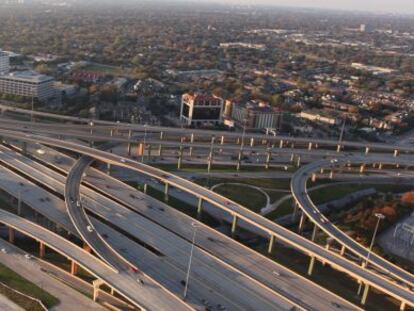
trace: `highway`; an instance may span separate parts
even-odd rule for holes
[[[390,164],[394,165],[399,164],[404,166],[409,165],[413,165],[412,161],[401,158],[379,157],[360,157],[354,156],[340,158],[333,160],[324,160],[316,161],[299,169],[293,176],[291,182],[291,189],[294,197],[299,206],[312,222],[314,223],[331,237],[363,259],[367,258],[369,250],[343,232],[333,224],[319,211],[317,207],[310,198],[307,192],[307,181],[311,178],[312,174],[320,172],[321,169],[337,169],[349,164],[365,165],[377,163],[381,163],[384,165]],[[393,264],[372,252],[369,259],[370,263],[413,288],[414,286],[414,276],[406,271]]]
[[[391,284],[383,278],[350,262],[338,255],[328,251],[321,247],[251,212],[239,205],[206,189],[173,175],[143,164],[111,154],[72,143],[29,134],[23,134],[2,130],[0,134],[15,139],[19,139],[24,141],[37,142],[74,151],[91,156],[99,160],[131,169],[159,179],[164,182],[181,189],[201,198],[234,215],[239,219],[256,226],[271,236],[274,236],[280,240],[322,261],[328,262],[333,267],[346,272],[357,279],[362,280],[371,286],[379,289],[410,305],[414,302],[412,293],[401,287],[395,284]]]
[[[290,305],[279,295],[275,295],[252,279],[247,278],[227,265],[220,264],[201,249],[195,253],[194,279],[197,275],[196,283],[205,284],[196,286],[198,301],[200,304],[203,297],[211,301],[220,301],[219,292],[227,297],[233,297],[230,301],[226,299],[221,303],[232,310],[251,308],[256,305],[265,310],[270,309],[267,307],[270,301],[272,305],[271,309],[277,309],[279,305]],[[161,228],[156,226],[137,214],[133,213],[84,187],[84,196],[82,200],[85,207],[101,217],[106,219],[129,234],[154,247],[162,253],[164,257],[163,262],[170,262],[184,274],[186,262],[188,258],[188,243],[181,240]],[[54,173],[47,168],[35,163],[30,159],[4,151],[0,155],[2,161],[41,182],[51,189],[62,193],[65,180],[64,176]],[[305,280],[276,264],[275,264],[268,269],[280,270],[285,275],[297,280],[299,287],[303,286],[321,297],[325,303],[333,302],[352,306],[341,299]],[[128,255],[135,254],[139,257],[140,252],[135,252],[136,247],[118,241],[117,244],[109,243],[118,246],[117,251],[121,253],[123,249],[128,249]],[[302,304],[310,298],[308,293],[298,291],[298,297],[293,297]],[[312,304],[306,303],[310,310],[323,309],[323,305],[319,300],[315,300],[313,308]],[[179,293],[179,285],[184,276],[173,277],[176,279],[173,291]],[[204,235],[205,226],[200,223],[199,236],[198,240],[207,239]],[[140,205],[142,210],[147,206],[141,200],[135,201],[135,206]],[[267,303],[262,305],[260,301],[266,295],[271,297]],[[164,271],[165,263],[160,262],[157,266],[159,271]],[[113,235],[106,230],[103,235],[107,237]],[[285,281],[288,287],[291,281],[288,277]],[[285,293],[275,285],[275,290]],[[134,190],[135,197],[140,193]],[[194,294],[190,291],[190,298]],[[101,228],[96,230],[101,233]],[[290,289],[296,288],[291,285]],[[221,241],[217,237],[217,242]]]

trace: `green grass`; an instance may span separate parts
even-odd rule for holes
[[[262,208],[266,206],[266,198],[263,193],[261,193],[255,189],[241,185],[228,184],[217,187],[214,191],[244,206],[254,212],[259,213]]]
[[[46,307],[50,308],[58,304],[59,300],[36,285],[32,283],[15,272],[7,267],[0,263],[0,281],[10,287],[32,297],[40,300],[44,303]],[[26,310],[42,310],[38,303],[28,298],[18,294],[0,285],[0,293],[4,295],[11,300]]]

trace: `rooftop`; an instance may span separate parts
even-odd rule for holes
[[[53,77],[41,74],[31,71],[21,71],[17,72],[12,72],[5,75],[0,76],[1,79],[14,80],[23,81],[21,82],[40,83],[45,82],[54,80],[53,79]]]

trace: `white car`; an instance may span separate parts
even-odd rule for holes
[[[87,228],[88,232],[90,232],[90,233],[94,231],[92,227],[93,226],[88,225]]]

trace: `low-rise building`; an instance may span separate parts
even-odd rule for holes
[[[52,77],[40,74],[30,71],[24,71],[22,72],[14,72],[6,74],[0,76],[0,93],[20,96],[27,97],[31,97],[36,98],[41,101],[51,98],[55,95],[54,84],[54,78]]]
[[[191,126],[213,125],[217,125],[222,123],[223,104],[223,99],[214,95],[197,93],[186,93],[182,95],[180,117],[180,121],[186,125]]]
[[[298,116],[303,119],[310,120],[308,121],[323,123],[331,125],[337,125],[341,123],[340,119],[335,116],[330,115],[325,113],[324,111],[318,110],[311,110],[309,111],[304,111],[300,112]]]

